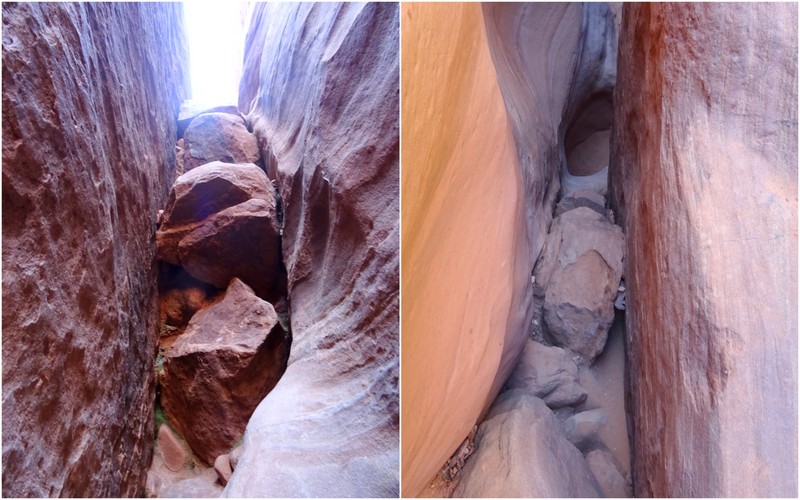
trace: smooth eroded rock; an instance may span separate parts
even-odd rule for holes
[[[399,150],[399,24],[397,3],[349,4],[258,4],[252,4],[239,103],[261,144],[269,144],[277,169],[277,180],[285,208],[283,254],[287,270],[293,344],[288,368],[277,387],[267,396],[250,419],[238,463],[224,494],[228,496],[337,496],[397,497],[399,492],[398,463],[399,433]]]
[[[587,452],[599,446],[601,442],[601,432],[608,422],[608,418],[604,409],[594,409],[577,413],[564,421],[562,427],[565,438],[583,452]]]
[[[186,450],[184,449],[179,440],[169,428],[167,424],[162,424],[159,428],[157,438],[157,446],[161,453],[164,464],[170,471],[179,471],[185,467],[188,457]]]
[[[162,382],[161,403],[166,416],[185,439],[196,455],[210,465],[220,455],[228,453],[244,431],[245,426],[256,407],[275,385],[285,370],[289,347],[288,335],[283,331],[273,307],[253,294],[252,290],[237,279],[233,278],[222,300],[195,314],[185,331],[165,354]]]
[[[625,4],[622,24],[611,158],[611,204],[626,233],[626,339],[634,445],[632,463],[637,497],[797,497],[798,493],[798,300],[797,216],[798,182],[797,88],[798,12],[796,4],[759,3],[755,4]]]
[[[631,496],[631,492],[627,482],[621,473],[612,455],[608,451],[599,449],[589,452],[586,456],[586,461],[591,471],[597,482],[603,497],[610,498],[625,498]]]
[[[480,426],[476,437],[477,449],[462,472],[462,478],[452,497],[597,497],[599,493],[595,480],[581,453],[564,438],[560,431],[556,417],[542,400],[520,390],[513,390],[502,393],[490,410],[486,420]]]
[[[144,495],[147,468],[153,455],[154,356],[158,334],[158,305],[152,234],[158,209],[164,205],[175,167],[175,118],[189,81],[181,4],[155,3],[3,3],[2,16],[2,493],[9,497],[133,497]]]
[[[261,156],[258,144],[254,136],[247,129],[241,116],[224,113],[209,113],[195,117],[186,129],[183,138],[185,144],[184,157],[184,168],[188,171],[210,162],[219,161],[227,163],[260,163]]]
[[[544,401],[550,408],[558,408],[575,405],[585,400],[587,395],[586,390],[582,388],[579,382],[579,370],[569,351],[558,347],[549,347],[529,339],[526,344],[518,363],[512,372],[505,386],[511,389],[518,389],[528,392]]]
[[[590,364],[603,351],[609,330],[614,318],[614,302],[622,274],[624,237],[620,228],[610,223],[606,218],[587,207],[578,207],[563,214],[554,221],[541,262],[537,264],[535,293],[543,299],[544,331],[556,344],[568,348]]]

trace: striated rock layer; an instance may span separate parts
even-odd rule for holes
[[[255,4],[245,47],[245,64],[240,92],[240,107],[253,129],[271,171],[277,167],[277,183],[285,206],[283,254],[287,269],[293,343],[288,368],[277,386],[259,405],[246,428],[241,456],[224,494],[230,496],[396,496],[398,492],[398,435],[399,167],[399,21],[397,4]]]
[[[612,197],[626,233],[627,341],[634,440],[633,472],[636,496],[777,496],[797,497],[797,101],[797,5],[788,4],[627,4],[623,13],[612,147]]]
[[[456,449],[497,395],[522,351],[533,312],[530,276],[545,239],[567,159],[561,144],[567,127],[593,92],[608,91],[613,81],[612,51],[606,47],[614,35],[614,14],[606,5],[555,4],[403,4],[403,117],[414,117],[403,121],[403,402],[403,495],[418,495]]]
[[[3,407],[2,484],[4,496],[126,497],[143,495],[146,470],[152,457],[154,384],[153,361],[158,335],[158,309],[153,234],[157,209],[163,206],[175,166],[176,115],[184,96],[185,59],[181,6],[174,4],[3,4],[2,191],[2,386]]]

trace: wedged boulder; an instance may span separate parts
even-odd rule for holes
[[[568,418],[563,422],[562,427],[565,438],[583,452],[587,452],[599,446],[601,442],[600,432],[608,422],[608,418],[604,409],[595,409],[581,412],[580,412]]]
[[[477,450],[462,471],[462,478],[452,497],[597,497],[599,493],[594,477],[580,452],[564,438],[560,431],[556,417],[542,400],[520,390],[511,390],[500,395],[490,410],[486,420],[480,425],[476,438]]]
[[[243,433],[248,420],[258,404],[275,385],[285,369],[289,350],[289,338],[280,325],[273,307],[256,296],[250,288],[238,279],[233,279],[222,300],[197,313],[190,322],[186,330],[165,354],[162,378],[161,404],[168,419],[181,434],[197,456],[211,465],[218,456],[228,453]]]
[[[612,454],[605,450],[598,450],[590,451],[586,456],[586,461],[598,485],[603,496],[607,498],[621,498],[630,497],[632,493],[628,484],[619,469]]]
[[[605,217],[586,207],[578,207],[563,214],[555,220],[548,236],[543,256],[535,271],[536,281],[533,292],[543,301],[543,329],[553,342],[574,352],[590,365],[602,351],[614,316],[614,301],[622,274],[624,238],[621,228],[610,223]]]
[[[161,225],[156,234],[157,258],[183,267],[191,276],[220,288],[224,288],[233,277],[239,278],[255,290],[260,297],[274,301],[284,294],[285,284],[280,245],[280,230],[276,212],[276,201],[274,191],[264,172],[253,164],[239,165],[214,162],[197,168],[181,176],[173,186],[168,203],[163,213]]]
[[[226,104],[214,106],[210,106],[206,104],[189,99],[182,103],[179,111],[177,123],[177,130],[178,138],[183,138],[185,132],[187,128],[195,118],[201,115],[213,113],[222,113],[232,115],[241,118],[241,115],[236,104]]]
[[[606,202],[605,196],[593,191],[577,191],[564,195],[555,207],[554,214],[554,218],[558,217],[564,213],[582,206],[589,208],[601,215],[606,216],[606,210],[605,208]]]
[[[257,163],[262,159],[256,138],[247,130],[243,117],[225,113],[209,113],[195,117],[186,129],[183,138],[185,143],[184,160],[184,168],[188,171],[210,162],[219,161],[230,163]]]
[[[570,352],[562,348],[546,346],[532,340],[528,340],[518,363],[512,372],[506,384],[509,389],[521,389],[539,398],[543,399],[550,408],[558,408],[575,405],[586,399],[587,391],[579,384],[579,373],[578,366],[571,357]]]

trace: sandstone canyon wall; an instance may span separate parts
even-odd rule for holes
[[[247,426],[241,456],[224,494],[231,496],[394,496],[398,495],[399,429],[398,371],[399,367],[399,21],[397,4],[256,4],[251,12],[239,104],[258,139],[270,176],[276,180],[284,206],[283,255],[287,270],[293,341],[288,368],[275,389],[262,401]]]
[[[154,385],[153,362],[158,334],[154,231],[156,212],[164,203],[175,166],[176,114],[185,94],[186,56],[179,4],[3,4],[2,193],[3,450],[3,496],[141,496],[152,451]]]
[[[565,168],[564,138],[567,128],[595,92],[610,92],[614,77],[615,31],[615,11],[606,5],[556,4],[403,4],[403,15],[403,304],[403,495],[418,495],[464,439],[494,399],[515,364],[524,345],[532,316],[531,271],[544,243]]]
[[[790,4],[627,4],[621,29],[611,168],[613,199],[627,234],[625,277],[628,286],[627,337],[631,390],[634,480],[637,496],[797,496],[797,6]]]

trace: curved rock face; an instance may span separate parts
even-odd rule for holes
[[[562,143],[565,128],[588,95],[609,84],[607,38],[613,34],[613,12],[606,6],[571,4],[515,4],[459,5],[403,4],[403,116],[415,118],[404,120],[403,183],[403,495],[418,495],[464,439],[498,393],[522,351],[533,312],[530,276],[545,239],[566,161]]]
[[[637,496],[797,496],[797,49],[797,6],[790,4],[627,4],[623,16],[612,150],[612,195],[626,233],[627,341],[634,437],[634,483]]]
[[[525,341],[526,298],[530,293],[530,260],[528,254],[520,173],[511,129],[487,43],[480,4],[403,4],[403,115],[417,117],[403,122],[403,362],[403,496],[418,495],[466,437],[483,411],[494,398],[521,351]]]
[[[262,401],[248,424],[241,456],[224,494],[231,496],[396,496],[398,492],[398,398],[399,134],[398,125],[399,101],[399,24],[397,4],[256,4],[247,37],[240,103],[267,158],[275,158],[279,188],[285,207],[283,253],[288,275],[293,343],[288,368],[275,389]]]
[[[18,4],[3,4],[2,190],[3,406],[2,486],[4,496],[126,497],[143,495],[146,470],[152,456],[154,383],[153,361],[158,335],[158,309],[153,234],[157,209],[163,206],[175,166],[176,115],[184,96],[185,54],[181,6],[174,4]]]

